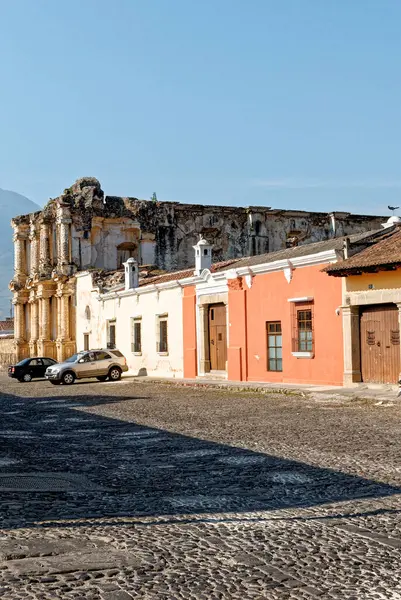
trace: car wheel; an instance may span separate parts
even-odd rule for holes
[[[61,381],[57,380],[50,380],[50,383],[54,385],[60,385],[61,383]]]
[[[25,373],[22,377],[22,381],[25,382],[30,382],[32,380],[32,376],[28,373]]]
[[[106,376],[100,376],[96,377],[97,380],[101,382],[103,382],[107,380],[108,378],[107,374]]]
[[[109,372],[109,377],[111,381],[117,381],[121,379],[121,369],[118,367],[112,367]]]
[[[69,385],[73,384],[75,380],[75,376],[74,373],[70,372],[67,372],[63,374],[61,380],[65,385]]]

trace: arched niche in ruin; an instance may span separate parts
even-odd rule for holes
[[[123,268],[123,263],[127,261],[130,257],[137,258],[138,252],[138,244],[131,242],[125,242],[117,245],[117,268]]]

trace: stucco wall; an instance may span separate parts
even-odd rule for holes
[[[90,348],[106,347],[107,341],[107,322],[111,319],[116,319],[116,346],[125,355],[130,370],[133,374],[144,373],[155,376],[183,377],[183,332],[182,309],[182,293],[180,287],[146,293],[109,298],[103,301],[98,299],[98,293],[92,291],[92,279],[90,273],[77,277],[77,294],[78,298],[77,317],[77,348],[82,350],[84,346],[84,333],[90,333]],[[168,354],[159,354],[156,349],[157,337],[157,316],[168,314]],[[131,349],[131,318],[141,318],[142,328],[142,350],[141,355],[134,354]],[[86,319],[86,306],[90,307],[91,319]]]
[[[241,364],[242,376],[250,381],[261,381],[341,385],[343,377],[343,344],[341,316],[336,314],[336,310],[342,303],[342,289],[341,280],[329,277],[321,271],[323,265],[295,269],[290,284],[285,278],[283,272],[276,272],[258,275],[253,279],[252,286],[249,290],[244,281],[237,289],[229,288],[229,349],[235,347],[242,350],[236,364]],[[291,316],[292,304],[288,298],[313,297],[315,353],[314,358],[297,358],[292,355],[292,329],[293,325]],[[266,321],[281,321],[283,346],[283,372],[267,371]],[[229,379],[239,379],[241,375],[229,366]],[[234,359],[232,350],[230,359]]]
[[[347,292],[370,290],[369,286],[373,284],[373,289],[390,289],[401,288],[401,268],[394,271],[383,271],[376,273],[366,273],[359,275],[350,276],[345,278],[345,287]]]
[[[228,342],[227,357],[228,379],[232,381],[246,380],[250,381],[342,385],[343,379],[343,339],[341,313],[337,310],[342,304],[342,282],[340,278],[332,278],[321,272],[325,265],[319,265],[294,269],[290,284],[282,271],[256,275],[250,288],[242,277],[228,281]],[[292,355],[292,342],[293,330],[292,313],[293,305],[287,299],[313,296],[315,349],[313,358],[298,358]],[[195,366],[196,358],[194,333],[196,308],[195,303],[195,288],[187,288],[185,292],[183,305],[184,339],[184,372],[186,377],[194,377],[196,373]],[[267,346],[266,321],[281,321],[283,345],[283,372],[267,371]]]

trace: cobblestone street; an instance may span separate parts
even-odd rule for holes
[[[44,381],[21,385],[0,374],[0,516],[0,597],[7,599],[56,599],[127,600],[134,598],[166,600],[201,599],[396,599],[401,599],[401,443],[401,403],[376,402],[372,399],[316,399],[304,394],[264,394],[139,382],[129,378],[117,383],[83,382],[56,388]]]

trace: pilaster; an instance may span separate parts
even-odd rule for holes
[[[401,332],[401,303],[397,303],[398,310],[398,314],[399,328]],[[400,349],[400,366],[399,381],[401,381],[401,343],[399,347]]]
[[[199,326],[199,331],[200,335],[199,344],[200,370],[200,376],[210,372],[210,361],[209,338],[208,308],[208,304],[202,304],[198,306]]]
[[[362,378],[361,373],[360,333],[360,325],[359,306],[342,306],[343,330],[344,356],[344,385],[347,386],[361,382]]]

